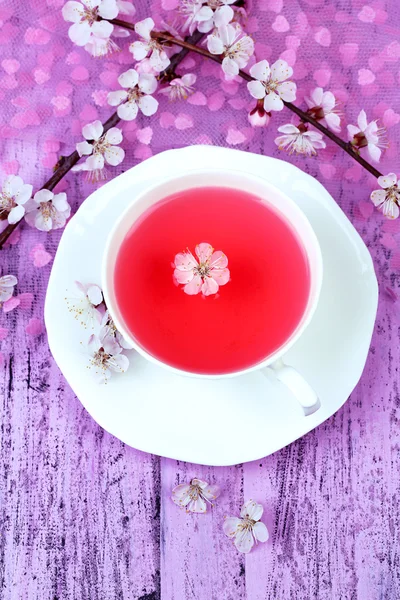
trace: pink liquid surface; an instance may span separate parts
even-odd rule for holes
[[[128,233],[122,244],[117,258],[114,279],[117,302],[127,326],[141,347],[153,356],[174,367],[195,373],[222,374],[244,369],[259,363],[280,347],[292,334],[301,320],[308,300],[310,286],[309,265],[304,250],[288,223],[257,198],[245,192],[227,188],[203,187],[184,191],[163,200],[147,211]],[[194,253],[196,245],[202,242],[210,243],[216,250],[222,250],[228,258],[231,280],[219,289],[219,294],[205,297],[201,294],[190,296],[174,283],[172,263],[176,254],[189,248]]]

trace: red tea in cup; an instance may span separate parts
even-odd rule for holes
[[[285,344],[300,323],[307,306],[310,290],[310,272],[305,250],[290,223],[272,206],[246,191],[222,187],[197,187],[178,192],[160,201],[144,212],[131,228],[121,243],[115,263],[114,286],[118,308],[131,335],[147,353],[170,366],[193,373],[216,375],[244,370],[261,362]],[[209,244],[227,257],[230,279],[211,295],[185,293],[184,286],[177,283],[174,273],[176,254],[190,251],[198,263],[197,274],[201,263],[194,250],[200,244]]]

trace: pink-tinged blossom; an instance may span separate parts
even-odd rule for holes
[[[189,73],[182,76],[183,77],[178,77],[169,82],[168,86],[158,92],[168,96],[170,101],[181,100],[186,100],[194,91],[193,85],[196,81],[196,75]]]
[[[385,129],[378,127],[377,121],[375,120],[368,123],[366,114],[364,110],[361,110],[357,120],[358,126],[352,125],[351,124],[347,125],[347,129],[349,136],[350,143],[359,150],[363,148],[367,149],[369,155],[374,162],[379,162],[382,153],[381,148],[385,148],[387,145],[385,141]]]
[[[234,76],[238,74],[240,69],[244,68],[247,64],[254,51],[254,42],[250,36],[245,35],[239,24],[235,23],[221,26],[215,29],[213,33],[207,36],[207,46],[210,53],[223,56],[222,68],[225,73],[230,76]]]
[[[262,127],[268,125],[272,113],[267,113],[264,108],[262,100],[258,100],[255,108],[250,111],[248,115],[248,120],[250,124],[254,127]]]
[[[66,222],[70,215],[71,209],[68,203],[66,194],[62,192],[55,195],[52,191],[45,189],[40,189],[26,205],[25,221],[31,226],[41,231],[48,231],[61,228],[65,226]]]
[[[84,163],[73,166],[72,171],[87,171],[89,181],[95,181],[105,178],[105,173],[103,170],[106,163],[113,166],[119,165],[123,160],[125,156],[124,150],[117,145],[121,143],[123,138],[121,129],[115,127],[111,128],[105,133],[101,122],[97,120],[84,126],[82,132],[85,139],[90,141],[84,141],[76,144],[76,149],[80,156],[88,156]]]
[[[322,87],[317,87],[311,92],[310,96],[305,98],[308,108],[308,113],[317,120],[325,125],[334,132],[341,132],[340,121],[340,117],[337,111],[337,105],[335,97],[331,91],[324,92]]]
[[[14,292],[14,288],[18,282],[17,278],[13,275],[5,275],[0,277],[0,304],[1,304],[9,300],[12,296]]]
[[[400,189],[399,189],[397,176],[393,173],[388,174],[380,177],[377,180],[382,189],[373,191],[370,196],[373,203],[383,214],[386,217],[390,219],[395,219],[399,217],[400,209]]]
[[[296,84],[286,80],[293,75],[293,71],[286,61],[279,59],[270,67],[268,60],[262,60],[251,67],[250,74],[255,80],[247,83],[248,90],[253,97],[259,100],[264,99],[264,108],[266,112],[282,110],[284,106],[283,101],[293,102],[296,98]]]
[[[89,339],[87,347],[87,351],[89,355],[89,367],[94,369],[95,376],[98,383],[107,383],[113,372],[118,373],[123,373],[129,368],[129,358],[122,353],[122,348],[114,338],[102,332],[99,336],[92,334]]]
[[[189,295],[195,295],[201,292],[206,296],[212,295],[217,293],[220,286],[225,285],[230,280],[230,272],[228,268],[228,260],[225,254],[220,251],[214,251],[213,247],[207,243],[202,243],[196,246],[195,252],[198,258],[198,261],[189,250],[183,253],[179,253],[175,256],[174,265],[174,277],[177,283],[184,285],[183,291]]]
[[[243,506],[240,513],[240,518],[236,517],[225,517],[223,525],[223,530],[226,536],[234,540],[235,546],[240,553],[249,553],[256,542],[266,542],[269,537],[268,530],[264,523],[260,521],[263,513],[263,506],[250,499]]]
[[[135,119],[139,110],[146,116],[151,116],[158,110],[158,101],[150,95],[157,89],[157,81],[154,75],[147,73],[139,73],[134,69],[130,69],[118,76],[118,83],[125,89],[110,92],[108,95],[108,103],[112,106],[118,106],[117,112],[119,117],[123,120],[129,121]]]
[[[220,492],[219,487],[196,478],[194,478],[187,484],[180,484],[172,490],[172,499],[175,504],[182,508],[186,508],[186,512],[201,513],[205,513],[207,510],[207,503],[212,505],[213,501],[219,496]]]
[[[317,150],[327,147],[322,136],[319,132],[312,130],[308,130],[306,124],[300,123],[298,127],[292,124],[286,124],[278,128],[278,131],[284,135],[279,136],[274,140],[279,149],[288,151],[291,154],[302,154],[308,156],[317,155]]]
[[[115,27],[107,20],[114,19],[118,14],[118,8],[116,0],[82,0],[78,2],[74,0],[70,0],[63,6],[62,13],[64,20],[74,23],[69,28],[68,34],[72,42],[79,46],[84,46],[93,56],[102,56],[115,49],[115,44],[109,39]]]
[[[32,185],[24,183],[20,176],[11,175],[6,178],[3,184],[0,194],[0,221],[7,219],[9,224],[14,224],[20,221],[23,217],[25,213],[25,205],[30,199],[32,195]]]
[[[168,56],[163,46],[156,40],[151,37],[151,32],[154,28],[154,22],[152,18],[147,18],[135,24],[135,32],[143,39],[140,41],[135,41],[130,44],[129,49],[132,53],[136,61],[139,61],[145,58],[150,54],[149,60],[152,67],[158,72],[160,72],[167,68],[170,63]]]

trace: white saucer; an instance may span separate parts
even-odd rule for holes
[[[231,465],[264,457],[285,446],[322,423],[342,406],[360,378],[367,356],[376,314],[378,295],[377,283],[370,254],[356,231],[330,195],[320,183],[291,164],[276,159],[224,148],[205,146],[194,146],[162,153],[140,164],[98,189],[85,201],[66,227],[55,258],[46,296],[45,317],[50,348],[55,359],[70,385],[86,409],[103,428],[131,446],[144,451],[181,460],[211,465]],[[308,217],[319,239],[324,260],[324,280],[319,305],[310,326],[287,355],[287,361],[302,373],[320,396],[322,408],[313,415],[305,417],[300,406],[284,386],[258,372],[230,379],[206,381],[178,376],[154,365],[132,351],[129,371],[113,376],[107,385],[98,385],[85,365],[81,345],[89,336],[71,316],[65,302],[66,289],[73,290],[75,281],[100,284],[102,254],[106,238],[115,220],[136,193],[164,176],[191,169],[217,166],[250,172],[268,180],[294,200]]]

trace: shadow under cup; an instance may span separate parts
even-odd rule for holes
[[[117,328],[139,353],[151,361],[180,374],[201,377],[228,377],[271,365],[293,345],[308,325],[317,305],[322,281],[322,260],[319,245],[313,229],[302,212],[292,200],[262,178],[236,171],[212,169],[193,171],[161,181],[134,199],[113,227],[106,244],[102,269],[103,290],[107,306]],[[228,256],[231,280],[211,296],[184,294],[183,285],[174,285],[172,264],[176,255],[188,247],[195,256],[195,246],[201,243],[208,243]],[[300,276],[302,266],[296,268],[295,253],[280,229],[281,224],[287,230],[302,252],[305,277]],[[290,327],[287,321],[294,310],[300,284],[306,289],[303,303]],[[244,346],[248,349],[249,361],[239,360]],[[268,213],[268,236],[260,223]],[[288,325],[279,337],[279,325]],[[242,212],[237,210],[238,202],[242,202]]]

